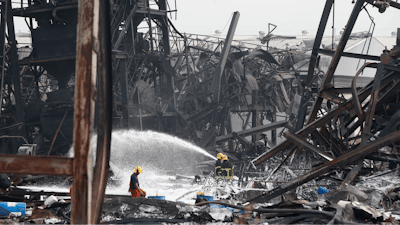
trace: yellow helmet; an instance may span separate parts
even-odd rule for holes
[[[142,173],[142,168],[141,167],[137,167],[134,169],[134,173],[138,173],[138,174]]]
[[[225,156],[221,153],[218,153],[217,155],[217,159],[222,159],[223,156]]]
[[[222,160],[225,161],[223,160],[228,160],[228,156],[227,155],[223,155]]]

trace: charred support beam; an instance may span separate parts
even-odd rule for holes
[[[376,61],[380,61],[380,56],[367,55],[363,54],[359,54],[353,53],[343,52],[342,55],[342,57],[346,57],[362,59],[372,60]],[[335,51],[328,50],[324,49],[318,49],[318,53],[331,56],[334,56],[335,52]]]
[[[329,16],[334,0],[327,0],[322,14],[317,32],[316,37],[313,44],[313,49],[311,55],[309,66],[306,83],[307,86],[311,86],[310,82],[312,81],[316,64],[317,60],[318,53],[322,40],[323,36]]]
[[[125,21],[125,25],[121,31],[117,39],[114,44],[113,49],[118,49],[123,39],[127,32],[127,28],[128,30],[130,26],[130,24],[132,21],[132,19],[136,12],[138,8],[138,6],[136,3],[130,12],[130,14],[128,16]]]
[[[306,83],[306,86],[310,87],[312,82],[318,54],[318,50],[321,44],[323,36],[329,16],[334,0],[327,0],[323,11],[317,32],[316,37],[314,41],[313,48],[310,60],[309,66]],[[307,112],[307,107],[306,100],[304,94],[304,90],[303,92],[300,104],[300,109],[298,114],[298,118],[296,124],[296,131],[300,130],[303,126],[305,118],[305,116]]]
[[[37,64],[42,63],[49,62],[60,61],[72,59],[75,59],[76,55],[70,55],[68,56],[61,56],[55,57],[37,58],[26,58],[18,61],[18,64],[21,65]]]
[[[8,42],[10,46],[9,55],[10,59],[11,75],[13,79],[14,93],[16,104],[16,123],[23,123],[19,131],[19,135],[26,138],[27,136],[24,117],[24,110],[23,108],[24,104],[22,100],[21,86],[21,82],[18,65],[18,60],[16,43],[14,25],[12,11],[11,0],[6,0],[7,23],[8,33]]]
[[[287,139],[295,144],[299,147],[311,150],[312,151],[329,161],[331,161],[335,158],[334,157],[323,151],[322,151],[296,135],[290,131],[289,131],[284,134],[284,135]]]
[[[326,85],[330,83],[332,79],[338,65],[338,64],[343,52],[351,33],[356,21],[365,1],[366,0],[357,0],[357,1],[354,6],[354,7],[347,24],[345,28],[340,41],[333,57],[320,92],[326,87]],[[318,96],[309,115],[309,117],[307,123],[308,124],[312,122],[316,119],[317,113],[321,106],[323,99],[324,98],[320,97],[320,93],[318,93]]]
[[[121,59],[119,60],[118,69],[120,77],[121,95],[121,103],[123,107],[122,110],[122,127],[126,129],[127,128],[129,128],[129,111],[128,102],[129,104],[128,97],[128,80],[126,64],[126,59]]]
[[[356,82],[358,77],[364,69],[369,63],[365,64],[358,70],[358,71],[352,80],[351,89],[352,94],[355,107],[356,112],[358,116],[359,120],[363,120],[364,113],[360,102],[358,98],[358,95],[356,86]]]
[[[272,147],[276,145],[277,141],[277,131],[276,129],[272,129],[271,132],[271,141]],[[270,122],[275,123],[277,121],[276,110],[276,109],[275,107],[272,111],[272,121]]]
[[[400,141],[400,130],[373,142],[355,151],[352,151],[337,158],[318,167],[314,169],[310,172],[294,179],[263,194],[252,199],[248,200],[248,202],[264,202],[274,198],[283,194],[288,191],[293,189],[315,178],[324,174],[337,167],[342,167],[347,165],[355,161],[368,155],[382,147],[390,145],[395,142]]]
[[[97,121],[97,143],[95,167],[94,167],[92,187],[92,194],[90,203],[91,217],[89,217],[89,224],[100,224],[100,220],[102,213],[102,209],[104,201],[106,185],[108,180],[109,169],[112,123],[112,101],[113,97],[112,80],[112,62],[110,20],[110,0],[98,0],[98,9],[95,7],[95,19],[98,13],[99,21],[94,20],[98,25],[98,33],[94,33],[94,36],[98,41],[94,49],[97,53],[97,85],[98,89],[97,96],[97,110],[98,114]]]
[[[344,102],[346,100],[344,99],[343,99],[329,92],[325,91],[324,91],[322,92],[321,93],[321,97],[330,101],[334,102],[336,104],[340,104]]]
[[[1,14],[0,12],[1,17],[0,28],[0,55],[1,58],[0,63],[1,69],[0,94],[0,100],[1,98],[0,104],[0,108],[2,108],[3,103],[2,98],[3,100],[4,86],[4,79],[5,67],[4,69],[5,63],[5,57],[6,53],[5,49],[6,35],[7,13],[7,7],[8,9],[6,2],[3,1],[0,6]],[[2,114],[1,110],[0,114]]]
[[[96,75],[95,72],[97,68],[96,53],[92,48],[95,44],[94,35],[94,20],[95,0],[78,1],[78,18],[77,33],[76,60],[76,68],[74,118],[74,129],[73,133],[74,145],[74,155],[73,178],[71,219],[71,223],[76,224],[85,224],[89,223],[89,218],[91,218],[88,201],[90,199],[89,192],[89,184],[91,187],[91,181],[88,177],[92,178],[92,174],[89,174],[88,167],[88,157],[92,147],[91,142],[91,137],[93,130],[94,107],[95,105],[94,99]]]
[[[240,13],[236,11],[233,15],[232,19],[227,36],[225,40],[224,46],[218,63],[215,69],[214,76],[210,89],[210,92],[213,93],[213,100],[214,104],[219,102],[221,81],[222,75],[225,68],[226,61],[228,57],[231,48],[231,44],[233,39],[236,28],[239,19]]]
[[[249,136],[253,134],[254,133],[260,133],[271,130],[283,127],[284,126],[287,124],[287,121],[280,121],[273,123],[264,125],[249,129],[237,132],[235,133],[239,136]],[[226,135],[217,137],[216,138],[216,142],[221,141],[226,141],[235,137],[231,134]]]
[[[162,41],[163,49],[165,54],[168,55],[170,54],[170,47],[169,36],[168,21],[168,17],[166,16],[164,17],[160,17],[160,19],[161,29],[163,34]],[[167,4],[166,0],[159,0],[158,2],[160,10],[163,11],[167,11]]]
[[[252,90],[252,107],[253,109],[251,113],[252,113],[252,127],[254,128],[258,126],[260,122],[259,112],[258,107],[258,90]],[[253,143],[254,143],[259,140],[259,135],[258,133],[254,133],[252,136],[252,139]]]
[[[53,156],[36,156],[12,155],[0,154],[0,173],[21,174],[44,175],[50,175],[71,176],[73,173],[73,160],[72,158]]]

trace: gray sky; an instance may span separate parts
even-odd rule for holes
[[[259,31],[268,31],[268,22],[277,25],[274,35],[301,35],[302,30],[307,30],[310,35],[315,35],[322,13],[325,4],[325,0],[200,0],[168,0],[170,6],[174,10],[176,1],[177,9],[177,20],[175,20],[175,13],[172,14],[172,21],[176,28],[181,32],[209,35],[215,34],[215,30],[222,30],[224,35],[228,32],[231,17],[234,11],[239,11],[240,16],[237,28],[235,33],[239,35],[258,35]],[[378,13],[378,9],[368,5],[367,10],[374,19],[376,25],[374,33],[375,36],[390,36],[393,31],[400,27],[400,10],[393,8],[388,8],[384,14]],[[335,0],[335,19],[336,35],[344,28],[353,7],[352,0]],[[364,9],[358,19],[353,32],[368,31],[372,23]],[[23,19],[16,19],[15,23],[16,27],[16,32],[28,30]],[[332,35],[332,12],[324,35]]]
[[[214,35],[215,30],[223,30],[224,35],[228,31],[230,19],[234,11],[239,11],[240,15],[236,33],[240,35],[258,35],[259,31],[268,31],[268,22],[278,26],[273,34],[280,35],[301,35],[302,30],[307,30],[310,35],[315,35],[320,21],[325,2],[324,0],[200,0],[176,0],[178,12],[176,21],[174,14],[172,21],[180,32]],[[367,9],[373,18],[376,24],[374,34],[376,36],[388,36],[400,26],[400,10],[393,8],[388,8],[384,14],[378,13],[378,9],[368,5]],[[335,0],[335,19],[336,35],[344,28],[354,5],[351,0]],[[353,31],[355,32],[364,31],[368,31],[371,24],[372,23],[364,9],[361,13]],[[324,35],[332,35],[332,12]],[[174,7],[174,0],[169,0],[170,7]]]

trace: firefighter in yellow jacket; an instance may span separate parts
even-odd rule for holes
[[[221,169],[221,175],[226,179],[232,180],[234,175],[233,168],[234,170],[234,166],[233,164],[229,162],[228,156],[224,155],[222,158]]]
[[[131,192],[132,198],[135,197],[144,197],[146,196],[146,192],[141,189],[140,189],[138,177],[137,177],[141,172],[142,174],[142,169],[141,167],[137,167],[134,169],[134,173],[131,176],[129,192]]]

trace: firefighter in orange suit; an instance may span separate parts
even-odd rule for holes
[[[144,197],[146,196],[146,192],[141,189],[140,189],[138,177],[137,177],[141,172],[142,174],[142,169],[141,167],[137,167],[134,169],[134,173],[131,176],[129,192],[131,192],[132,196],[132,198],[135,197]]]

